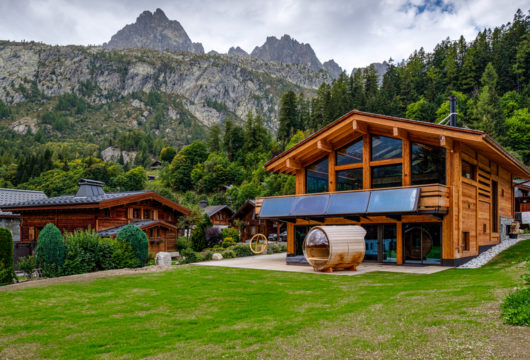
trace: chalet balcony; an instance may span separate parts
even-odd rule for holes
[[[448,213],[449,207],[450,187],[442,184],[422,185],[390,188],[308,194],[258,198],[256,202],[256,215],[262,219],[272,219],[293,222],[297,219],[309,219],[321,221],[325,218],[340,217],[355,221],[359,221],[361,217],[374,216],[385,216],[396,219],[402,215],[432,215],[441,218]]]

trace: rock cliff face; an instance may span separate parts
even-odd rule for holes
[[[267,62],[272,61],[289,64],[301,64],[306,66],[314,71],[318,71],[324,68],[309,44],[300,43],[288,35],[283,35],[280,40],[275,37],[268,37],[263,45],[259,47],[255,47],[251,54],[251,56]]]
[[[380,83],[383,81],[383,78],[390,65],[385,61],[381,62],[383,63],[373,63],[368,66],[374,66],[377,72],[378,79]],[[353,68],[352,70],[352,74],[354,74],[358,69],[362,70],[366,68]]]
[[[73,92],[94,104],[106,104],[140,92],[156,91],[179,97],[184,107],[203,124],[207,125],[223,121],[225,116],[244,118],[249,111],[262,113],[271,129],[276,129],[278,104],[282,94],[289,90],[302,92],[311,97],[322,82],[331,82],[331,76],[325,71],[315,72],[300,64],[282,64],[275,62],[266,62],[250,57],[219,55],[195,54],[187,52],[142,50],[138,49],[120,50],[111,50],[98,47],[68,46],[52,46],[35,43],[0,42],[0,99],[8,104],[16,104],[25,101],[31,101],[32,94],[42,94],[44,100],[63,94]]]
[[[341,67],[332,59],[323,63],[323,66],[334,79],[338,78],[342,72],[343,71]]]
[[[116,33],[104,47],[115,49],[132,49],[137,48],[159,50],[169,50],[186,51],[194,53],[205,53],[202,44],[198,43],[193,43],[179,22],[174,20],[169,20],[165,14],[161,9],[157,9],[153,14],[149,11],[145,11],[139,16],[134,24],[127,25]]]
[[[246,56],[250,56],[247,52],[238,46],[236,47],[231,47],[228,51],[228,55]]]

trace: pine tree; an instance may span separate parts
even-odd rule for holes
[[[287,143],[292,136],[299,128],[298,120],[297,101],[296,95],[293,91],[289,91],[283,95],[280,101],[280,106],[278,118],[279,122],[278,134],[277,136],[279,141],[283,144]]]
[[[221,140],[220,138],[221,134],[221,130],[219,126],[220,125],[214,124],[210,126],[209,135],[208,148],[210,152],[219,152],[221,149]]]
[[[486,132],[491,136],[500,140],[502,139],[505,134],[504,114],[503,113],[496,90],[498,77],[492,64],[488,63],[482,76],[481,81],[482,86],[474,107],[473,111],[474,127]]]

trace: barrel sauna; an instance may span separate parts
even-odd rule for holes
[[[356,270],[356,268],[363,260],[365,252],[365,240],[366,230],[360,226],[347,225],[341,226],[315,226],[309,231],[304,240],[304,255],[309,263],[313,267],[315,271],[322,271],[331,272],[335,269],[341,269]]]

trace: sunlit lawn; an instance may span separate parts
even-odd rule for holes
[[[530,253],[530,239],[510,248],[485,268],[474,270],[453,269],[430,275],[373,273],[357,276],[336,276],[196,266],[180,266],[168,272],[106,278],[85,282],[71,282],[11,291],[0,291],[0,358],[16,359],[57,358],[65,359],[90,358],[285,358],[336,358],[438,358],[442,359],[475,358],[523,358],[529,354],[530,328],[504,326],[499,315],[499,303],[510,290],[520,284],[521,259]]]

